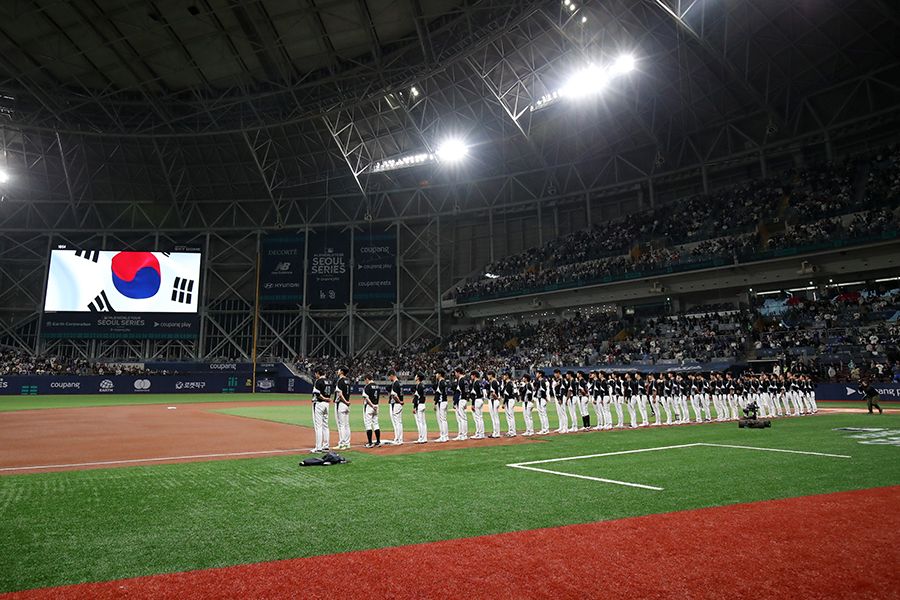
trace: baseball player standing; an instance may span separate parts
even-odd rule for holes
[[[516,432],[515,412],[514,409],[516,400],[517,392],[515,384],[510,378],[508,373],[503,373],[503,397],[505,408],[508,430],[504,437],[516,437]]]
[[[347,376],[349,369],[346,367],[341,367],[338,374],[339,376],[336,384],[335,405],[335,416],[337,423],[339,438],[337,448],[338,450],[350,448],[351,431],[350,424],[350,382]]]
[[[363,419],[367,437],[367,441],[366,448],[379,447],[381,446],[379,421],[378,416],[379,392],[378,388],[374,383],[369,375],[365,375],[365,385],[363,391],[364,408]],[[376,441],[372,442],[373,430],[375,435]]]
[[[557,433],[564,434],[568,432],[568,418],[566,413],[565,400],[565,386],[560,369],[554,369],[554,378],[551,384],[551,398],[554,402],[558,418],[558,426]]]
[[[391,383],[389,394],[390,414],[394,432],[394,436],[393,445],[403,445],[403,435],[402,412],[404,403],[401,384],[395,373],[391,372],[389,376]]]
[[[492,371],[488,373],[488,392],[489,412],[492,423],[492,434],[488,437],[497,438],[501,437],[500,430],[500,425],[499,410],[502,400],[502,393],[500,381],[496,379],[496,374]]]
[[[454,395],[454,403],[458,427],[458,434],[454,441],[463,441],[468,439],[468,422],[466,410],[468,399],[468,386],[464,377],[462,368],[457,368],[455,372],[456,376]]]
[[[533,416],[532,412],[534,407],[534,389],[531,376],[527,374],[522,377],[521,392],[521,401],[525,426],[524,436],[534,436],[534,431]]]
[[[547,404],[550,386],[549,381],[545,380],[543,371],[539,369],[536,373],[535,390],[535,405],[536,405],[541,428],[536,435],[547,435],[549,432],[549,421],[547,413]]]
[[[434,407],[437,417],[439,432],[439,436],[436,442],[441,443],[449,441],[449,434],[447,418],[447,410],[448,406],[447,395],[447,382],[445,378],[445,374],[443,370],[437,370],[435,376],[436,382],[433,391]]]
[[[425,416],[426,399],[425,394],[424,377],[421,373],[417,373],[415,377],[416,384],[414,390],[413,399],[414,415],[417,427],[418,437],[415,443],[418,444],[427,443],[427,426]]]
[[[475,434],[472,439],[485,439],[483,411],[486,389],[478,371],[471,372],[470,395],[472,403],[472,411],[475,428]]]
[[[310,453],[328,452],[330,448],[329,436],[330,437],[328,418],[328,406],[331,398],[332,390],[332,385],[324,376],[321,369],[315,369],[316,380],[313,387],[312,399],[313,405],[313,419],[315,434],[315,449],[310,451]]]

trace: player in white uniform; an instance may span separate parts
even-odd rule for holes
[[[520,388],[520,396],[525,426],[524,436],[534,436],[534,431],[533,415],[532,413],[534,406],[534,389],[531,376],[526,373],[522,378]]]
[[[338,375],[339,375],[335,389],[335,417],[337,424],[339,439],[336,449],[340,450],[350,448],[351,433],[350,422],[350,383],[347,377],[349,370],[347,367],[340,367]]]
[[[447,380],[444,378],[445,374],[443,370],[438,370],[435,375],[435,384],[433,389],[434,407],[437,417],[439,432],[439,436],[435,442],[442,443],[449,441],[449,431],[447,417],[448,402],[447,399]]]
[[[555,432],[563,434],[568,433],[568,418],[566,413],[565,398],[565,393],[566,387],[565,382],[562,378],[561,369],[554,369],[554,378],[551,384],[551,399],[554,401],[558,418],[558,428]]]
[[[417,440],[413,443],[420,444],[427,443],[427,427],[425,415],[426,400],[423,374],[419,373],[415,376],[416,384],[414,388],[413,397],[413,409],[418,435]]]
[[[469,386],[467,384],[461,368],[456,368],[456,379],[454,385],[454,403],[458,427],[458,435],[453,439],[456,441],[463,441],[468,439],[468,420],[466,411],[468,400],[468,390]]]
[[[391,372],[389,376],[391,383],[389,394],[390,415],[394,431],[394,436],[393,445],[403,445],[403,431],[402,414],[404,402],[401,384],[395,373]]]
[[[502,392],[504,403],[508,430],[504,437],[516,437],[515,407],[517,392],[515,384],[510,378],[508,373],[502,375],[503,381]]]
[[[500,429],[501,427],[500,423],[499,410],[502,403],[502,387],[500,381],[496,379],[496,374],[492,371],[488,373],[487,399],[489,406],[489,412],[492,424],[492,434],[488,437],[497,438],[501,437]]]
[[[484,416],[483,409],[487,392],[484,381],[483,383],[479,372],[474,371],[470,374],[469,391],[469,395],[471,399],[472,412],[475,429],[475,434],[471,439],[485,439],[485,433]]]
[[[544,378],[544,372],[540,370],[536,371],[535,391],[535,403],[538,413],[541,428],[536,435],[547,435],[549,432],[549,421],[547,411],[547,405],[549,393],[550,382]]]
[[[321,369],[315,369],[316,380],[313,387],[312,400],[313,403],[312,412],[315,434],[315,448],[309,452],[314,453],[328,452],[330,448],[330,443],[329,439],[330,435],[328,421],[328,407],[332,392],[332,388],[331,384],[324,376]]]

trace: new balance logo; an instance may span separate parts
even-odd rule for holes
[[[104,289],[92,302],[88,303],[88,309],[92,312],[115,312],[111,306]]]
[[[289,262],[279,262],[276,266],[274,270],[277,271],[287,271],[290,269],[291,263]]]
[[[75,252],[75,256],[83,258],[90,260],[95,263],[97,263],[99,258],[99,250],[78,250]]]
[[[194,283],[194,280],[189,280],[175,276],[173,287],[171,300],[174,302],[185,303],[190,304],[192,300],[192,291]]]

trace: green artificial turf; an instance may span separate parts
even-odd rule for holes
[[[135,394],[57,395],[31,396],[0,396],[0,412],[6,411],[65,408],[134,405],[203,403],[290,400],[300,400],[300,396],[293,394],[218,394]]]
[[[900,471],[896,467],[899,441],[851,439],[853,432],[832,431],[839,427],[879,427],[900,430],[900,415],[830,415],[776,420],[769,430],[741,430],[734,423],[547,436],[534,443],[487,447],[471,441],[471,448],[388,456],[349,451],[350,465],[299,468],[297,456],[90,470],[0,477],[0,592],[342,552],[732,504],[900,484]],[[662,487],[662,492],[507,467],[511,463],[688,444],[701,442],[849,455],[851,459],[703,446],[608,456],[537,465],[555,471]]]

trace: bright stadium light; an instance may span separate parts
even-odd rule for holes
[[[0,183],[5,183],[9,181],[9,176],[7,172],[3,169],[0,169]]]
[[[589,65],[587,68],[575,74],[567,83],[562,92],[565,97],[578,98],[593,94],[602,90],[605,86],[608,79],[608,74],[595,65]]]
[[[611,81],[632,71],[636,68],[636,59],[631,55],[622,55],[611,65],[605,68],[591,64],[571,77],[561,89],[544,95],[532,103],[530,110],[535,111],[543,109],[558,102],[564,98],[581,98],[601,92]]]
[[[436,153],[439,160],[444,161],[456,161],[461,159],[468,153],[468,149],[462,140],[448,140],[441,145]]]
[[[633,56],[629,55],[624,55],[619,57],[616,62],[610,70],[610,74],[613,76],[622,75],[634,70],[635,66],[635,60]]]

